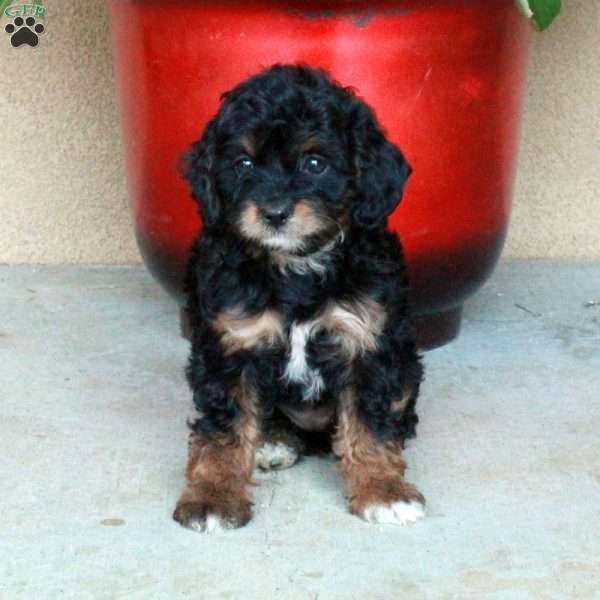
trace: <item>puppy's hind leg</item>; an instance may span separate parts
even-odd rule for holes
[[[299,459],[305,449],[305,445],[299,434],[295,431],[293,425],[283,415],[276,413],[273,417],[264,420],[262,426],[262,443],[256,450],[255,456],[256,464],[261,470],[281,470],[293,466]]]

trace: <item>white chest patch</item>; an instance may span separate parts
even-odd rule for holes
[[[307,362],[306,355],[306,347],[307,343],[314,331],[318,326],[318,321],[308,321],[301,323],[293,323],[290,333],[290,349],[289,358],[284,375],[284,379],[290,383],[296,383],[303,386],[303,399],[308,401],[317,399],[325,388],[324,382],[318,370],[310,368]]]

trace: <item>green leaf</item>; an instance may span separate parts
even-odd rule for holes
[[[561,11],[561,0],[516,0],[521,9],[540,31],[547,29]]]
[[[4,16],[4,13],[7,7],[11,4],[12,4],[13,0],[0,0],[0,18]]]

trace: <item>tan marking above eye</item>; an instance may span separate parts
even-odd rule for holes
[[[238,351],[251,349],[261,344],[273,345],[285,342],[285,329],[283,320],[280,314],[273,310],[268,309],[253,315],[249,315],[239,308],[235,308],[220,313],[212,323],[214,330],[221,334],[220,341],[227,355]]]
[[[298,149],[299,154],[308,153],[318,153],[320,150],[320,141],[317,135],[311,135],[302,142]]]
[[[319,140],[319,136],[316,134],[312,134],[307,137],[298,147],[298,154],[307,154],[318,153],[321,148],[321,140]]]
[[[374,351],[377,346],[377,339],[382,333],[386,318],[385,310],[380,303],[367,296],[363,296],[354,300],[337,303],[331,303],[319,319],[319,326],[337,335],[342,348],[351,360],[367,351]]]
[[[255,143],[253,139],[247,136],[243,136],[239,139],[239,143],[244,149],[250,157],[254,157],[256,152]]]

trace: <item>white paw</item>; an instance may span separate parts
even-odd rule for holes
[[[370,523],[402,525],[416,521],[425,516],[425,509],[422,503],[413,500],[409,502],[400,501],[389,505],[381,505],[375,504],[367,506],[362,513],[362,517]]]
[[[208,514],[205,519],[197,518],[192,518],[189,522],[187,526],[195,531],[203,533],[210,533],[208,534],[217,533],[234,528],[232,524],[226,522],[216,515],[212,514]]]
[[[256,463],[259,468],[265,470],[285,469],[294,465],[298,459],[298,454],[295,449],[281,442],[271,443],[273,442],[267,442],[256,450],[255,457]]]

